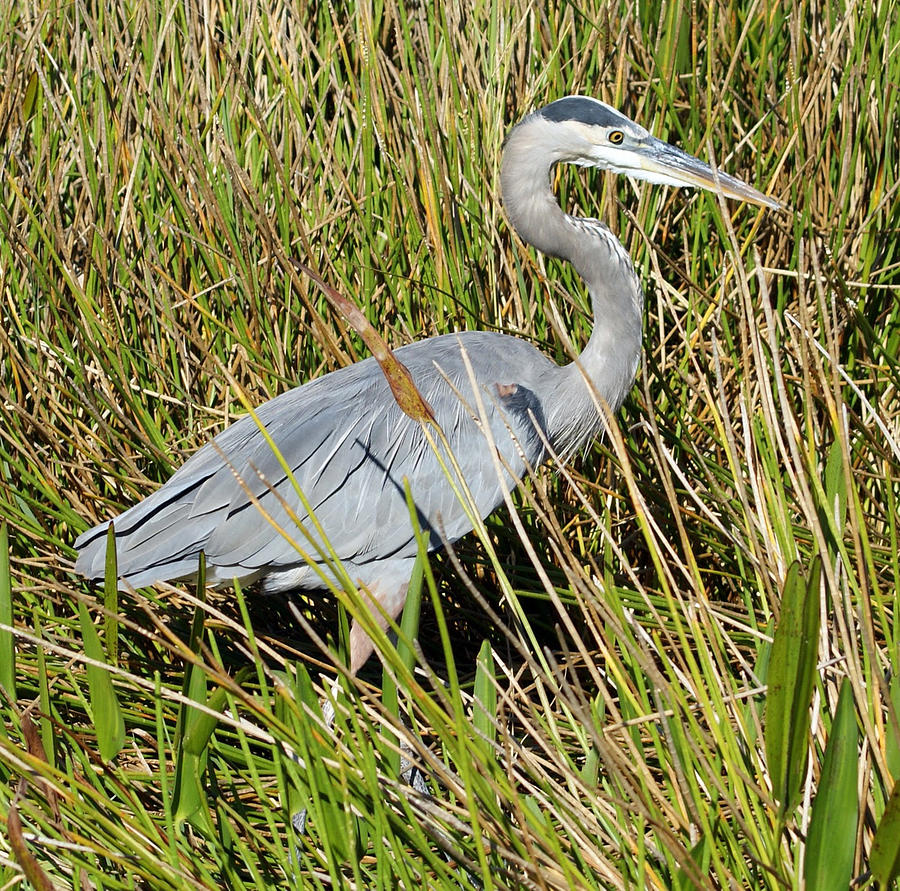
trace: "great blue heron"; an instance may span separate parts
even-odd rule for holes
[[[642,289],[625,248],[601,221],[564,214],[551,190],[551,170],[559,163],[598,167],[655,183],[706,188],[730,197],[775,208],[780,204],[744,183],[659,140],[613,108],[592,98],[570,95],[526,116],[509,134],[503,152],[501,178],[503,200],[510,222],[523,240],[545,253],[568,260],[583,278],[593,303],[594,330],[584,350],[575,362],[561,368],[527,342],[501,333],[470,331],[425,339],[396,350],[446,435],[482,519],[492,512],[528,467],[542,463],[548,442],[558,455],[568,456],[598,436],[603,424],[598,398],[616,411],[634,381],[641,347]],[[420,426],[401,412],[377,362],[369,358],[283,393],[260,407],[255,414],[293,472],[331,546],[353,579],[394,618],[402,608],[417,550],[402,480],[406,477],[432,550],[471,531],[472,521],[458,500]],[[254,419],[245,415],[193,455],[162,488],[114,519],[120,581],[138,587],[161,581],[195,579],[201,550],[206,558],[208,584],[261,580],[266,589],[320,588],[328,566],[311,567],[278,529],[291,530],[309,518],[282,466]],[[78,537],[76,570],[93,580],[104,575],[106,522]],[[356,622],[351,629],[351,671],[356,672],[372,652],[372,643]],[[500,473],[482,425],[486,425],[505,470]],[[479,419],[471,407],[481,402],[485,414]]]

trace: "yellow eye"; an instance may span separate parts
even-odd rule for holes
[[[614,130],[609,133],[609,141],[614,145],[618,145],[622,143],[624,139],[624,133],[619,130]]]

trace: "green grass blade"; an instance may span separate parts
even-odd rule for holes
[[[109,663],[114,665],[118,664],[118,578],[116,542],[113,523],[110,523],[107,532],[107,543],[105,559],[104,592],[104,603],[105,611],[104,624],[105,628],[104,641],[107,656]]]
[[[47,668],[47,658],[42,642],[42,613],[36,608],[32,613],[33,626],[35,637],[39,642],[36,648],[36,666],[38,683],[40,710],[40,733],[43,746],[50,763],[56,763],[56,736],[51,718],[53,701],[51,696],[50,681]]]
[[[417,638],[420,618],[425,565],[428,559],[427,551],[420,535],[418,555],[414,564],[400,621],[400,631],[396,646],[397,660],[407,673],[411,673],[415,664],[415,652],[410,643]],[[382,699],[386,714],[390,715],[400,722],[400,697],[395,673],[387,664],[382,673]],[[393,776],[399,775],[400,763],[400,751],[389,745],[385,752],[386,763]],[[388,728],[384,728],[386,742],[389,736],[396,745],[400,742]]]
[[[172,799],[176,827],[188,822],[197,829],[208,834],[213,831],[204,781],[206,773],[209,740],[215,727],[215,720],[208,715],[192,707],[189,702],[207,705],[207,677],[202,665],[186,659],[182,687],[183,700],[180,710],[175,739],[175,775]],[[198,572],[197,593],[201,602],[195,608],[187,645],[190,652],[200,660],[205,618],[205,557],[201,554]]]
[[[13,615],[11,574],[9,555],[9,540],[7,523],[5,521],[0,524],[0,624],[12,628],[14,620]],[[0,629],[0,688],[12,701],[16,701],[15,672],[15,642],[12,630]]]
[[[400,624],[400,634],[397,644],[397,650],[399,661],[408,671],[412,671],[415,664],[415,652],[410,643],[418,638],[425,571],[428,558],[424,537],[418,536],[418,552],[411,576]]]

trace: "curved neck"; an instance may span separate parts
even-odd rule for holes
[[[503,200],[510,221],[522,239],[542,252],[569,261],[584,281],[592,301],[594,328],[588,343],[576,362],[564,369],[567,375],[559,387],[568,387],[564,395],[571,400],[572,376],[586,377],[600,395],[615,411],[632,385],[640,352],[643,294],[631,261],[624,248],[606,226],[596,220],[572,217],[562,211],[552,191],[550,176],[553,165],[570,160],[555,149],[553,128],[539,115],[530,115],[509,134],[503,154],[501,173]],[[596,414],[591,398],[591,411]],[[562,427],[569,426],[560,418]],[[590,438],[586,430],[583,439]]]

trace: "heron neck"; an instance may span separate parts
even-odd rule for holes
[[[618,408],[633,383],[641,348],[642,291],[631,261],[623,246],[606,226],[597,220],[572,217],[562,211],[550,187],[552,166],[567,159],[555,156],[550,148],[542,152],[539,139],[520,125],[510,133],[504,152],[501,177],[504,204],[510,221],[522,239],[542,252],[568,260],[583,279],[591,297],[594,320],[593,332],[582,353],[573,363],[560,370],[558,399],[546,417],[551,434],[567,450],[579,447],[595,436],[602,426],[595,397],[600,397],[614,410]]]

